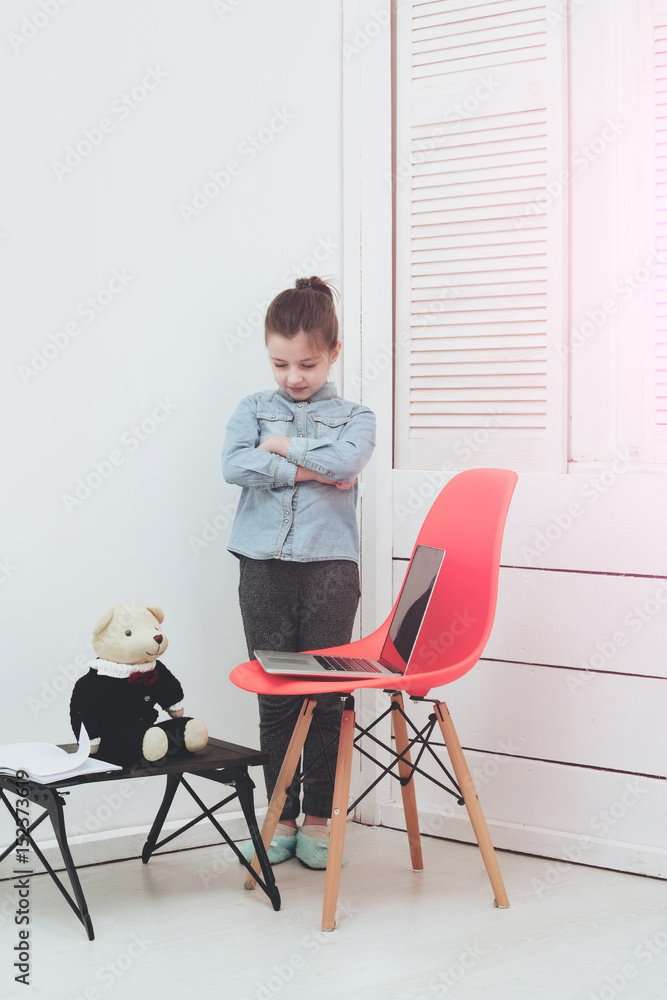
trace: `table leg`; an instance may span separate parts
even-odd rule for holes
[[[56,789],[48,789],[41,803],[48,813],[61,853],[78,906],[78,914],[87,931],[89,940],[94,940],[94,930],[85,899],[68,843],[63,810],[62,806],[64,801]]]
[[[281,903],[280,893],[276,884],[272,867],[269,862],[256,818],[254,806],[253,785],[247,773],[247,768],[241,768],[242,774],[236,782],[237,796],[243,810],[247,825],[254,845],[257,858],[265,881],[267,894],[271,900],[274,910],[279,910]]]
[[[164,796],[142,851],[142,861],[144,864],[148,863],[158,841],[159,836],[181,780],[181,774],[177,773],[168,773],[167,778],[165,792]]]

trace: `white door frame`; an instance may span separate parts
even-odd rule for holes
[[[343,382],[345,395],[371,407],[377,416],[377,445],[372,459],[362,476],[361,523],[361,576],[360,635],[371,633],[386,617],[392,605],[391,567],[392,560],[393,350],[392,141],[390,0],[343,0],[342,41],[343,298]],[[358,719],[372,719],[380,691],[357,692],[356,705]],[[358,755],[352,788],[372,782],[376,767]],[[355,819],[368,823],[376,822],[375,794],[371,793],[355,812]]]

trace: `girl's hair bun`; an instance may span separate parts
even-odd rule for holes
[[[295,284],[296,289],[310,289],[314,291],[326,294],[333,302],[335,289],[319,276],[312,276],[310,277],[301,277],[296,279]]]

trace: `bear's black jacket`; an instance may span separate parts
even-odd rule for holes
[[[100,675],[94,666],[76,682],[70,699],[70,718],[73,731],[78,741],[81,724],[83,722],[91,740],[101,738],[96,757],[126,767],[141,766],[143,760],[141,749],[144,735],[155,723],[159,714],[155,704],[166,710],[183,699],[184,694],[181,684],[163,663],[158,660],[154,662],[157,675],[151,670],[136,684],[127,679]],[[159,724],[169,733],[173,728],[175,736],[181,733],[187,720],[185,717]]]

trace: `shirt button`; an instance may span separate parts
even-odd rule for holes
[[[148,702],[152,700],[151,699],[150,696],[146,695],[144,698],[144,700]]]

